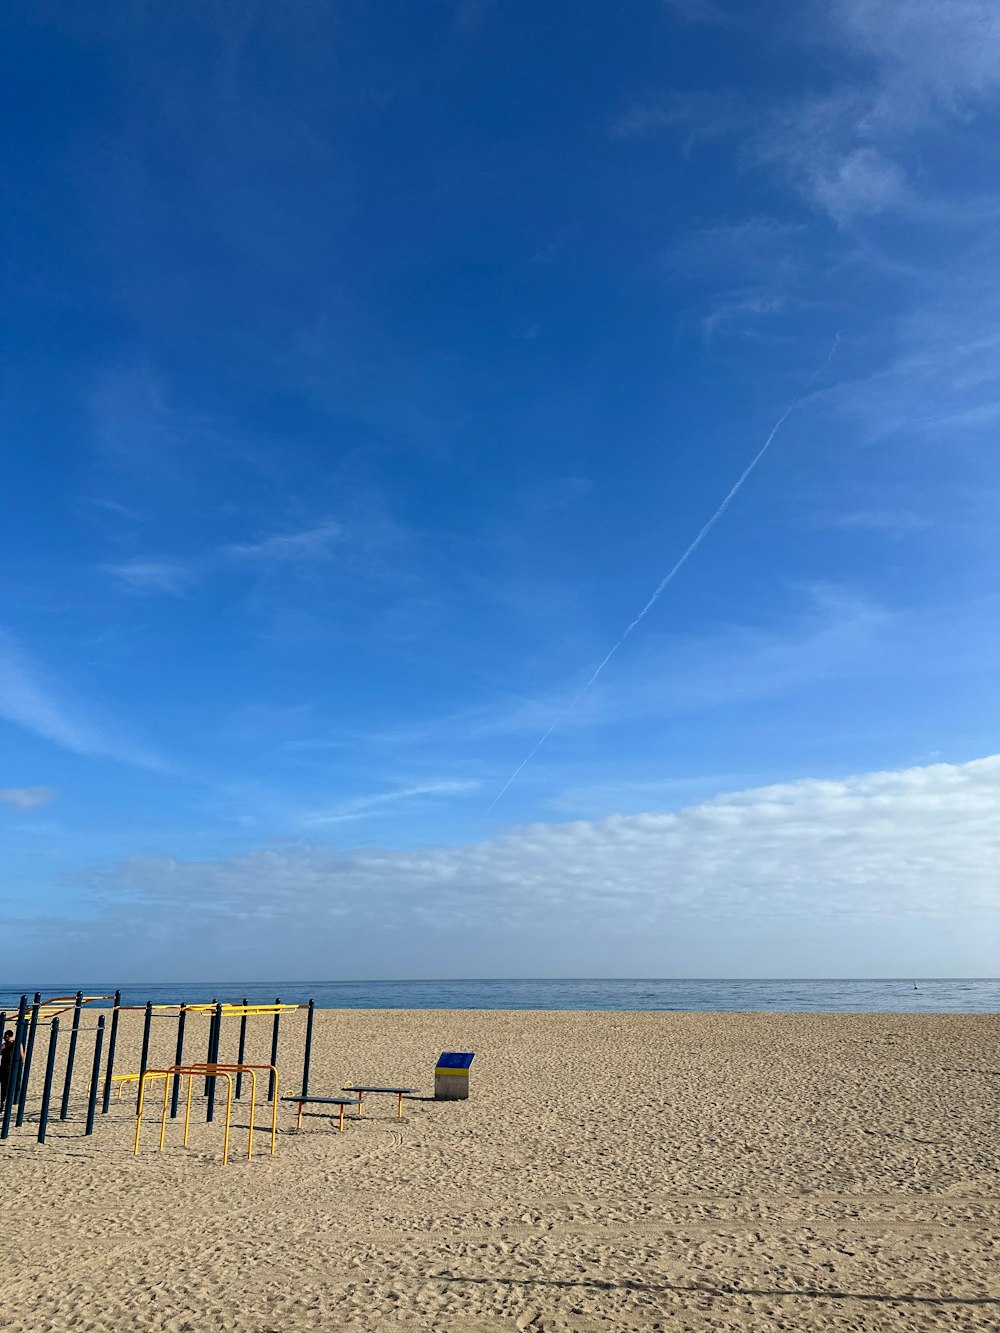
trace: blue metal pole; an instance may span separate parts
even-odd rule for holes
[[[37,1142],[44,1144],[46,1135],[57,1045],[59,1029],[59,1018],[53,1018],[50,1029],[50,1037],[39,1120]]]
[[[20,1067],[20,1055],[21,1043],[23,1038],[27,1000],[26,995],[21,995],[15,1028],[14,1046],[10,1071],[10,1075],[4,1107],[3,1119],[0,1128],[0,1140],[5,1140],[9,1137],[10,1123]]]
[[[302,1083],[301,1093],[303,1097],[307,1096],[310,1071],[314,1016],[314,1000],[310,998],[308,1005]]]
[[[177,1039],[174,1064],[179,1065],[183,1063],[183,1051],[187,1010],[187,1006],[182,1003],[179,1013]],[[171,1108],[170,1112],[171,1118],[176,1118],[178,1113],[178,1101],[181,1076],[177,1073],[174,1077],[171,1098]]]
[[[16,1119],[16,1127],[20,1127],[24,1120],[29,1081],[38,1020],[41,997],[40,993],[36,991],[33,1001],[25,1055],[24,1059],[19,1091],[18,1109]]]
[[[152,1017],[152,1001],[147,1001],[145,1008],[145,1013],[140,1063],[138,1086],[136,1101],[136,1114],[138,1115],[142,1084],[142,1076],[148,1067],[148,1056],[150,1041]],[[103,1024],[103,1017],[101,1023]]]
[[[214,1041],[214,1029],[218,1002],[217,997],[213,997],[212,1004],[214,1007],[210,1021],[206,1054],[206,1063],[211,1063],[213,1059]],[[203,1093],[208,1098],[211,1080],[207,1075],[205,1078]]]
[[[100,1079],[100,1070],[105,1024],[105,1019],[102,1014],[98,1020],[94,1051],[85,1134],[88,1136],[93,1134],[95,1115]]]
[[[78,991],[76,995],[68,1052],[65,1077],[60,1112],[60,1120],[65,1121],[68,1115],[72,1081],[82,1009],[82,992]]]
[[[211,1042],[209,1060],[213,1064],[218,1062],[221,1036],[223,1006],[221,1002],[217,1004],[213,1024],[213,1031],[210,1038]],[[213,1075],[209,1080],[208,1102],[206,1120],[211,1123],[214,1118],[216,1087],[217,1080]]]
[[[108,1114],[110,1107],[110,1102],[114,1061],[116,1050],[121,994],[120,990],[116,990],[114,997],[114,1004],[108,1044],[108,1054],[102,1105],[102,1114]]]
[[[276,1066],[278,1053],[280,1012],[275,1012],[273,1022],[270,1065]],[[269,1072],[268,1096],[267,1101],[273,1101],[275,1089],[275,1076],[273,1070]],[[275,998],[275,1004],[280,1005],[280,998]]]
[[[238,1048],[237,1064],[242,1065],[245,1061],[245,1055],[247,1028],[247,1016],[245,1012],[241,1017]],[[235,1097],[238,1101],[241,1097],[243,1075],[241,1070],[236,1076]],[[243,997],[242,1003],[245,1010],[248,1004],[247,998]]]

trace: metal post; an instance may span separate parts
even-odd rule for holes
[[[270,1065],[276,1066],[278,1052],[280,1012],[275,1012],[273,1022]],[[268,1101],[274,1101],[275,1085],[275,1076],[273,1070],[269,1073],[268,1096]],[[280,998],[275,998],[275,1005],[280,1005]]]
[[[82,1008],[82,992],[78,991],[76,997],[68,1050],[66,1070],[60,1112],[60,1120],[65,1121],[68,1117],[73,1071],[77,1046]]]
[[[116,990],[114,997],[114,1004],[108,1044],[108,1052],[102,1106],[102,1114],[108,1114],[110,1107],[110,1102],[114,1061],[116,1050],[121,994],[120,990]]]
[[[213,1064],[218,1063],[221,1035],[223,1006],[221,1002],[216,1005],[212,1029],[210,1036],[209,1063]],[[214,1075],[209,1080],[207,1113],[206,1118],[207,1122],[213,1122],[214,1116],[216,1085],[217,1080]],[[231,1096],[231,1079],[230,1081],[230,1098]]]
[[[213,1059],[214,1039],[214,1028],[216,1011],[218,1004],[218,1000],[214,997],[212,1001],[213,1009],[210,1020],[206,1056],[206,1063],[211,1063]],[[210,1078],[206,1076],[204,1082],[203,1094],[206,1098],[209,1094],[210,1084]]]
[[[240,1024],[237,1064],[241,1065],[245,1063],[245,1056],[247,1029],[247,1014],[243,1013]],[[242,1071],[238,1071],[236,1077],[236,1085],[235,1096],[238,1101],[241,1097],[243,1075]],[[248,1004],[247,998],[243,997],[242,1003],[245,1010]]]
[[[44,1144],[47,1126],[59,1029],[59,1018],[53,1018],[50,1028],[50,1038],[44,1080],[37,1138],[38,1142]]]
[[[24,1031],[27,997],[23,994],[20,999],[16,1023],[12,1059],[2,1122],[0,1129],[0,1140],[6,1140],[9,1135],[10,1123],[20,1067],[20,1052]]]
[[[314,1016],[314,1000],[310,998],[308,1005],[302,1083],[301,1093],[303,1097],[307,1096],[310,1071]]]
[[[31,1012],[31,1016],[19,1093],[18,1109],[16,1119],[16,1126],[20,1127],[24,1121],[29,1079],[38,1020],[41,997],[41,993],[35,992]]]
[[[183,1061],[183,1052],[187,1007],[183,1003],[180,1008],[178,1023],[177,1041],[175,1053],[175,1065],[181,1065]],[[180,1074],[175,1074],[173,1082],[170,1116],[175,1119],[178,1113],[178,1104],[180,1080]]]
[[[105,1026],[105,1019],[102,1014],[98,1020],[94,1051],[85,1134],[88,1136],[93,1134],[95,1115],[100,1079],[100,1068]]]
[[[136,1114],[138,1115],[142,1084],[142,1075],[148,1067],[148,1058],[153,1010],[152,1009],[152,1001],[147,1001],[145,1008],[145,1013],[142,1044],[141,1051],[138,1086],[136,1105]]]

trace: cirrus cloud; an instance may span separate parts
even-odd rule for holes
[[[58,794],[55,789],[48,787],[32,787],[28,788],[0,788],[0,801],[10,805],[21,811],[26,811],[49,803],[55,799]]]

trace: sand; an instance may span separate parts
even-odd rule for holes
[[[186,1151],[175,1124],[162,1154],[154,1115],[138,1158],[131,1156],[134,1113],[127,1097],[84,1138],[82,1097],[41,1147],[28,1123],[0,1148],[7,1207],[0,1327],[19,1330],[298,1333],[363,1331],[600,1330],[996,1330],[1000,1327],[1000,1195],[997,1146],[1000,1017],[984,1016],[325,1011],[317,1014],[312,1090],[334,1094],[348,1081],[410,1082],[423,1092],[398,1121],[390,1098],[372,1099],[340,1136],[328,1115],[308,1116],[296,1133],[292,1108],[282,1106],[277,1155],[260,1132],[253,1162],[245,1161],[246,1109],[234,1114],[233,1161],[220,1166],[222,1127],[199,1124]],[[445,1048],[476,1050],[468,1102],[431,1101],[435,1055]],[[297,1014],[283,1026],[281,1070],[289,1092],[299,1085],[304,1019]],[[140,1015],[127,1016],[117,1068],[136,1068]],[[157,1063],[173,1051],[175,1025],[161,1019],[154,1028]],[[256,1020],[253,1055],[266,1060],[270,1021]],[[236,1021],[229,1020],[223,1051],[235,1052]],[[81,1039],[79,1065],[89,1069],[90,1033]],[[207,1023],[195,1024],[200,1049]]]

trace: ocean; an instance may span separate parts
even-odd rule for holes
[[[755,1012],[1000,1013],[1000,979],[915,979],[832,980],[514,979],[346,981],[180,982],[121,986],[123,1004],[202,1002],[215,1000],[300,1003],[312,998],[320,1008],[373,1009],[619,1010]],[[33,983],[0,990],[0,1008],[16,1009],[20,993],[41,992],[43,998],[75,992],[80,983]],[[112,995],[116,987],[112,982],[92,982],[81,987],[89,995]]]

